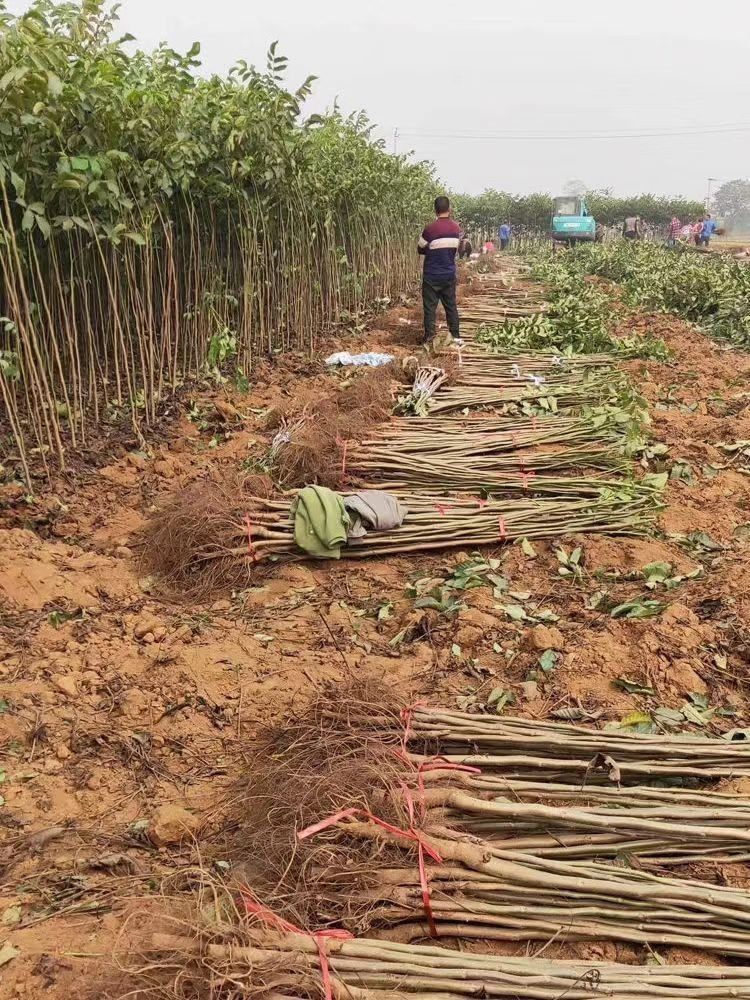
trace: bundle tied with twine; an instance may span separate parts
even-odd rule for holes
[[[638,535],[647,532],[658,508],[658,492],[646,485],[582,478],[563,480],[540,476],[532,478],[508,477],[503,490],[508,499],[394,491],[408,511],[403,523],[393,530],[374,532],[349,540],[341,550],[342,558],[362,558],[487,545],[500,545],[519,538],[544,538],[579,532],[605,532],[609,534]],[[207,595],[222,588],[245,588],[257,575],[258,567],[270,559],[301,559],[305,555],[294,542],[294,516],[296,492],[268,496],[268,480],[257,477],[202,481],[171,493],[151,516],[142,536],[145,566],[166,585],[187,596]],[[552,495],[535,498],[534,491]]]
[[[352,375],[351,382],[332,396],[310,401],[302,406],[275,407],[267,418],[267,427],[276,430],[268,456],[268,463],[280,486],[286,489],[300,488],[313,483],[339,490],[347,480],[347,454],[357,441],[369,435],[373,429],[387,421],[392,414],[392,385],[401,373],[395,365],[391,364]]]
[[[496,808],[509,820],[525,808],[509,798],[480,799],[461,790],[462,784],[479,786],[485,778],[475,768],[434,758],[415,759],[404,752],[405,725],[389,707],[384,713],[390,724],[379,737],[365,734],[356,721],[372,712],[374,704],[345,696],[337,705],[327,698],[256,748],[231,798],[220,852],[241,864],[240,875],[284,917],[304,926],[340,926],[351,932],[405,941],[431,937],[458,937],[505,941],[544,940],[554,936],[573,941],[609,939],[655,946],[685,946],[750,958],[750,895],[743,891],[595,862],[548,859],[464,832],[462,814]],[[636,791],[620,809],[613,808],[613,830],[645,827],[677,850],[706,835],[724,843],[750,844],[750,832],[738,825],[749,808],[746,801],[725,796],[736,808],[722,824],[714,806],[675,803],[651,807],[657,817],[629,816]]]
[[[417,753],[438,753],[447,760],[481,767],[484,772],[497,771],[506,777],[568,782],[606,783],[612,780],[613,768],[606,762],[615,761],[616,782],[639,784],[658,779],[687,782],[693,779],[706,782],[721,778],[750,777],[750,743],[743,732],[731,732],[719,740],[702,734],[652,735],[633,733],[618,729],[596,731],[565,723],[500,716],[482,716],[450,709],[421,706],[414,707],[409,733],[409,748]]]
[[[308,1000],[435,1000],[464,1000],[468,997],[504,1000],[586,1000],[598,995],[627,1000],[646,1000],[657,996],[666,1000],[746,1000],[750,995],[750,966],[722,967],[699,965],[630,965],[606,962],[558,961],[537,956],[517,957],[476,954],[427,945],[405,944],[367,939],[323,938],[310,934],[264,930],[253,924],[235,933],[231,945],[215,941],[210,933],[196,936],[157,935],[140,967],[133,963],[132,973],[147,983],[156,979],[157,970],[163,972],[159,980],[140,994],[150,999],[169,997],[178,1000],[239,1000],[250,996],[274,1000],[292,997]],[[329,986],[324,987],[323,966]]]
[[[437,769],[424,776],[426,804],[442,824],[479,837],[500,850],[526,853],[541,858],[564,860],[637,858],[639,866],[663,869],[699,862],[725,863],[750,860],[750,801],[739,793],[701,788],[675,788],[656,786],[596,784],[567,785],[550,781],[513,779],[490,771],[479,774]]]
[[[407,754],[416,713],[430,713],[419,706],[399,714],[385,686],[358,678],[357,686],[328,690],[309,710],[266,732],[248,751],[222,809],[217,812],[215,838],[208,858],[232,862],[230,885],[205,885],[194,911],[152,937],[139,958],[128,957],[127,967],[142,996],[214,1000],[252,996],[367,1000],[478,996],[558,1000],[561,995],[582,999],[603,989],[610,995],[641,1000],[654,996],[719,1000],[750,996],[750,968],[562,962],[535,956],[511,958],[452,950],[412,942],[429,936],[508,942],[538,939],[578,941],[606,938],[651,946],[678,945],[747,957],[749,894],[698,882],[660,877],[613,865],[548,861],[517,851],[506,851],[437,822],[432,803],[419,804],[433,782],[482,781],[474,769]],[[623,810],[661,790],[636,787],[610,789],[623,794]],[[417,853],[424,853],[430,912],[428,920]],[[699,792],[685,790],[680,807],[700,806]],[[565,786],[558,795],[588,794],[589,790]],[[352,940],[351,930],[363,930],[370,936]]]

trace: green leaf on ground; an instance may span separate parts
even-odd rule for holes
[[[649,473],[643,476],[641,482],[645,485],[659,491],[665,490],[668,480],[668,473],[663,472],[661,473]]]
[[[511,704],[515,702],[515,696],[512,691],[501,688],[495,688],[490,693],[487,700],[487,706],[493,708],[497,714],[501,714],[506,705]]]
[[[706,694],[696,692],[687,693],[691,703],[697,708],[701,710],[708,710],[709,706],[709,700]]]
[[[536,558],[537,554],[536,551],[530,541],[525,537],[520,539],[519,543],[523,553],[530,558]]]
[[[685,718],[682,711],[659,707],[652,711],[652,715],[655,720],[667,726],[678,726],[685,722]]]
[[[545,623],[555,623],[560,620],[560,616],[548,609],[543,609],[534,613],[534,620]]]
[[[608,591],[604,590],[599,590],[590,595],[585,602],[586,609],[591,610],[597,610],[605,601],[608,595]],[[606,611],[606,608],[601,609]]]
[[[47,616],[47,622],[55,628],[59,628],[63,624],[70,621],[82,620],[86,617],[84,609],[80,607],[72,611],[57,610],[50,612]]]
[[[648,733],[654,732],[655,728],[652,716],[648,712],[636,711],[625,716],[620,722],[617,728],[622,729],[626,729],[633,732]]]
[[[656,561],[648,564],[643,567],[642,572],[647,586],[653,587],[657,584],[666,582],[672,575],[673,565],[668,562],[660,562]]]
[[[553,649],[548,649],[543,652],[539,658],[539,664],[542,670],[547,673],[552,672],[555,668],[557,664],[557,654]]]
[[[629,678],[624,676],[619,676],[614,682],[615,686],[620,688],[630,694],[639,694],[651,696],[655,694],[654,689],[649,686],[644,685]]]
[[[667,606],[665,603],[654,600],[645,600],[641,598],[638,598],[625,602],[613,608],[610,613],[613,618],[640,619],[648,618],[656,616],[662,613]]]
[[[500,605],[499,609],[505,612],[510,619],[514,621],[522,621],[528,618],[526,611],[521,605]]]

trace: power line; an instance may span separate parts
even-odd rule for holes
[[[434,139],[465,140],[528,140],[532,141],[609,140],[640,138],[655,138],[740,133],[750,131],[750,123],[745,122],[704,128],[642,131],[608,132],[584,132],[546,133],[515,131],[482,132],[478,131],[448,132],[424,132],[398,129],[398,137]]]

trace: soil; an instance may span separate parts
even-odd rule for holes
[[[722,347],[676,317],[619,311],[622,335],[651,333],[667,341],[673,361],[623,364],[649,405],[654,443],[665,443],[668,453],[642,459],[651,471],[680,468],[682,477],[670,480],[656,538],[569,537],[535,544],[533,558],[516,546],[483,553],[501,560],[500,572],[532,621],[511,621],[489,587],[469,590],[456,617],[416,610],[405,585],[417,579],[446,577],[469,553],[330,564],[289,563],[260,576],[243,592],[219,594],[199,605],[163,593],[143,569],[138,533],[161,496],[208,475],[229,475],[264,455],[273,432],[264,424],[269,408],[333,393],[357,375],[327,371],[319,359],[334,349],[387,351],[402,359],[416,353],[421,313],[412,301],[377,317],[369,331],[327,339],[315,360],[297,354],[257,365],[249,395],[207,384],[178,401],[153,438],[136,448],[125,436],[96,451],[97,461],[80,461],[32,499],[19,486],[0,493],[0,681],[4,767],[0,816],[5,862],[0,908],[3,934],[19,954],[0,970],[3,996],[57,999],[86,994],[84,983],[108,962],[134,897],[155,899],[162,877],[176,878],[189,865],[201,822],[206,821],[243,745],[262,724],[301,704],[332,680],[381,677],[402,700],[479,706],[493,688],[504,687],[515,695],[514,713],[542,718],[566,708],[605,723],[655,705],[678,708],[693,694],[725,713],[706,722],[712,731],[750,726],[750,458],[720,446],[750,440],[750,357]],[[607,944],[566,947],[556,943],[545,954],[643,961],[640,950]],[[607,608],[638,596],[665,602],[663,614],[642,620],[612,618]],[[647,590],[640,570],[653,561],[671,563],[674,587]],[[583,550],[580,579],[560,577],[556,548]],[[747,868],[729,864],[718,876],[745,887]],[[549,647],[557,652],[554,672],[540,672],[539,657]],[[654,693],[632,694],[617,684],[623,677]],[[463,301],[480,291],[464,287]]]

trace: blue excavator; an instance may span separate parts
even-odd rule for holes
[[[584,198],[580,196],[567,195],[553,198],[553,208],[551,224],[551,237],[553,241],[571,244],[584,241],[593,242],[596,236],[596,226],[594,218],[588,209]]]

